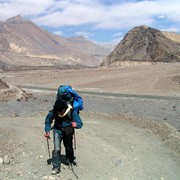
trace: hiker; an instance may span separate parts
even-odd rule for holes
[[[60,172],[61,158],[61,142],[63,141],[65,148],[66,156],[66,160],[70,168],[71,167],[72,167],[75,158],[74,155],[73,144],[73,140],[74,128],[79,129],[83,126],[82,120],[81,119],[77,111],[75,111],[71,105],[67,102],[60,100],[62,99],[57,99],[54,105],[54,109],[50,111],[46,117],[45,122],[45,137],[48,138],[50,137],[50,130],[53,129],[53,138],[54,148],[52,152],[52,164],[53,166],[51,174],[57,174]],[[54,126],[51,128],[52,123],[54,119]]]

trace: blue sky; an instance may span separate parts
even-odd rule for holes
[[[164,31],[170,31],[180,33],[180,0],[0,0],[0,20],[3,21],[13,16],[20,15],[25,18],[29,19],[44,29],[55,34],[65,37],[79,36],[83,36],[93,41],[101,43],[118,43],[130,29],[136,26],[145,25]]]

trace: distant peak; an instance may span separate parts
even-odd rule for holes
[[[153,32],[161,32],[159,30],[145,25],[141,25],[143,26],[139,26],[135,27],[129,31],[132,32],[136,31],[138,32],[141,31],[139,32],[143,31],[142,32],[146,31]]]
[[[75,41],[90,41],[83,36],[74,36],[72,37],[67,38]]]
[[[150,28],[148,26],[144,25],[143,24],[142,28],[146,29]]]
[[[85,40],[87,39],[83,36],[75,36],[71,38],[78,39]]]
[[[12,17],[6,20],[6,22],[20,22],[24,21],[24,18],[22,16],[18,15],[14,17]]]
[[[132,29],[152,29],[150,27],[145,25],[140,25],[142,26],[137,26]]]

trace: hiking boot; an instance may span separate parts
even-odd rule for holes
[[[69,163],[69,165],[68,165],[70,170],[73,170],[73,163]]]
[[[73,169],[76,164],[76,162],[72,161],[74,162],[70,162],[68,158],[66,161],[67,161],[69,169],[72,170],[73,170]]]
[[[60,172],[60,168],[56,167],[53,167],[51,174],[54,175],[61,173]]]

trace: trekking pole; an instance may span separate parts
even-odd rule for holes
[[[52,160],[50,156],[50,152],[49,141],[50,137],[45,138],[47,139],[47,143],[48,151],[49,159],[47,159],[47,164],[50,165],[51,164],[51,160]]]
[[[78,178],[78,177],[76,173],[75,174],[74,169],[71,169],[73,173],[76,178],[77,180]]]
[[[76,151],[76,141],[75,130],[74,131],[74,148]]]
[[[74,139],[73,137],[74,141],[74,148],[76,152],[76,142],[75,129],[74,130]],[[73,167],[72,170],[71,168],[72,172],[76,178],[77,179],[78,179],[78,175],[75,173]],[[77,166],[77,163],[74,164]]]
[[[74,131],[74,139],[73,137],[74,141],[74,159],[76,159],[76,142],[75,129]],[[77,166],[77,164],[78,163],[74,162],[75,164],[73,165]]]

